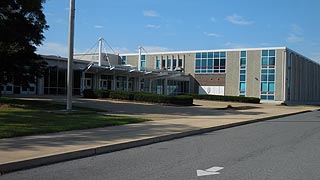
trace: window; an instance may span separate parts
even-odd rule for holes
[[[126,59],[127,59],[126,56],[122,56],[121,59],[121,63],[122,65],[127,64]]]
[[[156,61],[156,69],[160,69],[161,63],[160,59],[157,58]]]
[[[170,69],[171,69],[171,59],[167,59],[167,68]]]
[[[275,69],[276,61],[275,63],[276,58],[275,54],[276,56],[275,50],[262,50],[261,55],[261,94],[260,96],[261,100],[274,100],[275,96]]]
[[[226,63],[226,52],[202,52],[200,53],[196,53],[195,66],[195,73],[225,73]],[[181,65],[182,67],[182,60],[183,59],[179,59],[179,66]]]
[[[182,59],[178,59],[178,67],[182,67]]]
[[[141,55],[141,68],[144,69],[146,68],[146,55]]]
[[[162,64],[161,62],[162,66],[162,69],[166,68],[165,67],[166,60],[164,59],[162,59]]]
[[[240,73],[239,80],[240,84],[239,85],[239,96],[246,96],[246,66],[247,52],[245,51],[240,51]]]
[[[173,68],[174,70],[177,66],[177,59],[173,59]]]

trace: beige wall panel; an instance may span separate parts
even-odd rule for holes
[[[225,91],[225,95],[234,96],[238,96],[239,94],[239,73],[240,59],[240,55],[239,51],[229,51],[228,53],[227,51],[226,70],[226,80]]]
[[[246,96],[255,97],[261,98],[260,97],[260,78],[261,60],[261,50],[256,50],[252,51],[247,51],[247,71]]]
[[[283,49],[278,49],[280,50],[276,50],[276,65],[275,76],[275,101],[282,101],[283,99],[283,65],[285,56],[284,52],[285,53]]]

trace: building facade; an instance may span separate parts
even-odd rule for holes
[[[119,55],[103,53],[83,54],[78,54],[74,56],[73,91],[74,95],[80,95],[84,89],[122,90],[131,91],[139,91],[171,95],[192,93],[193,94],[208,94],[232,96],[238,96],[257,97],[264,101],[281,102],[320,103],[320,65],[317,63],[286,47],[272,47],[270,48],[256,48],[234,49],[211,50],[146,53],[121,54]],[[49,67],[44,77],[37,79],[36,83],[29,83],[29,87],[24,87],[11,83],[3,84],[1,87],[2,94],[66,94],[67,59],[54,56],[43,56],[48,63]]]
[[[319,85],[320,79],[320,65],[298,53],[286,47],[273,47],[269,48],[256,48],[194,51],[167,52],[142,54],[140,62],[143,68],[173,71],[181,71],[190,76],[190,93],[201,94],[210,94],[234,96],[239,96],[258,97],[263,101],[286,102],[320,102],[320,89]],[[120,56],[129,64],[137,65],[139,56],[136,52],[135,54],[121,54]]]

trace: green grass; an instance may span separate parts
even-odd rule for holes
[[[97,110],[88,108],[74,107],[76,111],[71,113],[60,111],[66,108],[64,105],[45,102],[33,101],[27,101],[1,97],[0,100],[0,138],[5,138],[21,136],[40,134],[74,130],[86,129],[126,124],[131,123],[135,123],[147,121],[146,119],[138,118],[105,115],[97,113]]]

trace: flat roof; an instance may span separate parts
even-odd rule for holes
[[[247,50],[245,51],[254,50],[260,50],[277,49],[275,50],[282,49],[287,49],[287,47],[264,47],[262,48],[245,48],[227,49],[218,49],[202,50],[198,50],[182,51],[178,51],[160,52],[150,52],[147,53],[145,52],[141,54],[145,54],[152,55],[163,54],[185,54],[192,53],[205,52],[209,52],[226,51],[242,51]],[[138,55],[138,51],[137,53],[120,53],[119,56],[123,56]]]

